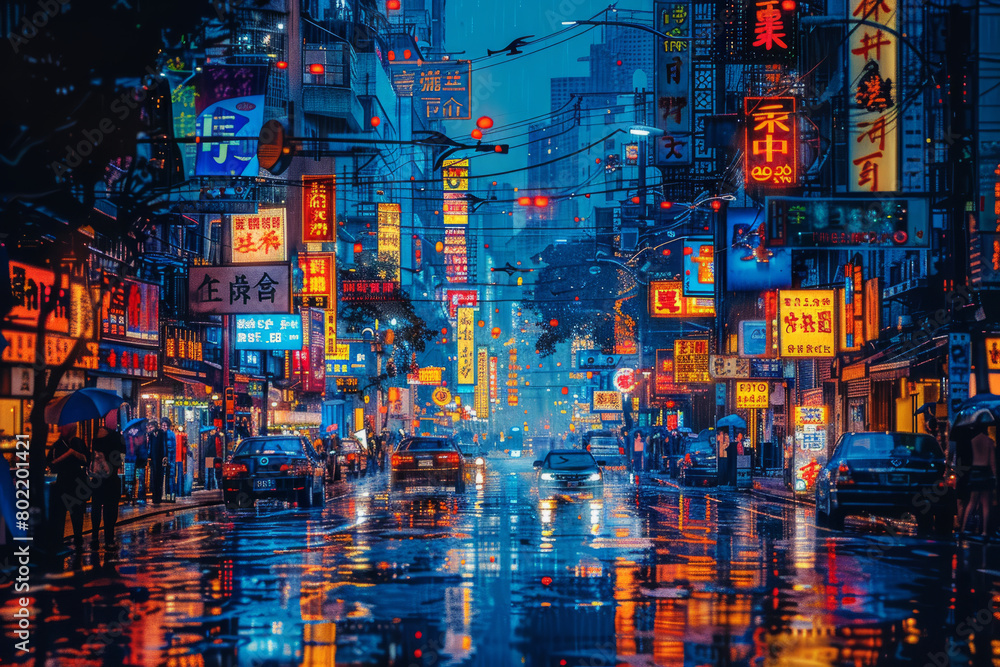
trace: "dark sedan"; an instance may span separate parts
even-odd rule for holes
[[[926,434],[878,432],[844,433],[827,463],[819,472],[815,491],[818,524],[839,528],[843,527],[845,515],[854,514],[873,514],[895,517],[912,514],[922,531],[950,532],[953,524],[955,498],[953,490],[948,483],[948,468],[944,452],[934,438]]]
[[[681,486],[715,486],[718,482],[718,460],[716,454],[714,441],[696,439],[688,442],[685,446],[686,450],[678,462],[678,479]]]
[[[542,460],[535,461],[534,465],[538,470],[538,486],[540,498],[555,494],[578,493],[588,493],[596,496],[601,495],[603,488],[603,474],[600,467],[605,462],[596,460],[590,452],[583,450],[561,449],[563,450],[553,450]]]
[[[423,436],[403,439],[391,458],[390,484],[392,489],[401,490],[409,486],[425,485],[442,486],[453,486],[458,493],[465,492],[464,461],[462,453],[452,439],[444,437],[432,437]]]
[[[248,437],[241,442],[228,462],[223,465],[223,494],[226,507],[230,509],[253,507],[257,499],[274,498],[295,502],[302,506],[322,505],[325,500],[325,465],[320,456],[305,438],[291,436]]]
[[[366,451],[359,441],[353,438],[344,438],[336,449],[336,470],[335,479],[339,480],[345,477],[349,479],[353,477],[356,479],[367,474],[368,458]]]

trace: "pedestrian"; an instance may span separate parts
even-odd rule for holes
[[[153,428],[150,438],[149,456],[150,466],[150,483],[153,505],[159,505],[162,501],[164,482],[166,451],[165,435],[161,429],[161,422],[153,419],[152,424]]]
[[[176,435],[172,429],[172,424],[169,418],[163,417],[161,420],[161,429],[164,439],[164,456],[165,490],[169,503],[175,500],[177,493],[176,483],[178,478],[176,471],[177,452],[176,454],[177,444]]]
[[[83,545],[83,525],[85,508],[89,493],[82,499],[78,497],[78,491],[86,489],[86,472],[89,459],[84,441],[76,436],[77,424],[71,423],[59,427],[60,437],[53,445],[47,458],[48,466],[56,475],[52,505],[53,510],[52,521],[53,536],[60,545],[64,537],[67,510],[69,512],[72,528],[74,545],[78,548]]]
[[[91,515],[92,533],[91,546],[95,548],[99,545],[99,533],[103,518],[105,547],[111,547],[114,543],[122,490],[121,479],[118,473],[124,459],[125,447],[122,435],[117,429],[117,414],[114,410],[105,419],[92,443],[92,483],[97,482],[93,495]]]
[[[981,537],[988,538],[990,511],[995,502],[996,468],[996,442],[989,434],[989,427],[996,422],[988,410],[981,410],[974,417],[974,421],[971,431],[972,466],[969,472],[969,488],[972,494],[961,518],[959,529],[964,533],[969,516],[974,509],[979,508],[981,516]]]
[[[196,457],[195,451],[197,446],[190,440],[185,437],[184,450],[185,457],[184,486],[184,496],[191,496],[193,489],[193,479]]]
[[[973,436],[968,429],[955,429],[952,433],[956,437],[954,451],[954,469],[956,477],[955,485],[956,491],[956,503],[957,517],[961,520],[966,514],[966,509],[969,505],[972,492],[970,484],[970,473],[972,466],[972,449],[971,440]],[[959,530],[963,530],[960,525]]]
[[[644,471],[645,446],[642,433],[643,432],[636,430],[633,446],[633,469],[638,472]]]

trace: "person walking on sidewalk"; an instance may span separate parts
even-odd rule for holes
[[[59,426],[60,437],[53,445],[47,459],[48,466],[57,476],[53,489],[54,493],[50,502],[53,509],[52,522],[53,537],[58,547],[64,539],[66,515],[69,511],[72,528],[74,545],[78,548],[83,545],[83,524],[87,497],[78,498],[78,490],[87,489],[86,480],[86,471],[89,460],[85,442],[76,436],[77,422]]]
[[[91,473],[97,483],[94,489],[91,515],[92,533],[91,546],[97,548],[99,541],[99,533],[103,520],[105,546],[109,547],[114,544],[116,528],[122,491],[121,479],[118,472],[124,460],[125,446],[122,435],[117,429],[117,413],[112,411],[105,419],[104,425],[100,428],[92,444],[92,464]]]
[[[972,466],[969,472],[968,487],[971,492],[971,498],[964,508],[960,523],[959,530],[964,533],[968,519],[974,509],[979,508],[982,524],[981,537],[988,538],[990,511],[995,502],[996,466],[996,443],[989,433],[989,427],[995,423],[991,414],[985,409],[976,415],[972,431],[971,447],[972,451]]]
[[[161,428],[164,438],[164,442],[165,460],[164,464],[165,476],[165,490],[169,501],[175,501],[177,493],[176,455],[177,443],[176,435],[172,429],[172,425],[169,418],[165,417],[161,419]]]
[[[164,477],[165,471],[164,466],[166,455],[166,447],[165,436],[160,427],[160,421],[153,420],[153,429],[150,436],[150,483],[152,494],[152,504],[159,505],[162,501],[164,486]]]

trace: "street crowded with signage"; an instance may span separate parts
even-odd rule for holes
[[[1000,664],[1000,514],[996,449],[1000,419],[1000,4],[995,0],[566,0],[546,3],[421,0],[170,2],[11,0],[0,14],[8,108],[0,129],[0,666],[684,667],[754,665],[969,667]]]

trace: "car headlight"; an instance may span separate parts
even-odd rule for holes
[[[481,457],[477,457],[475,460],[475,465],[480,466],[484,465],[484,459]]]
[[[592,473],[588,478],[589,481],[597,481],[601,479],[601,474],[599,473]]]
[[[543,480],[552,480],[553,478],[553,474],[551,473],[542,473],[539,477]]]

